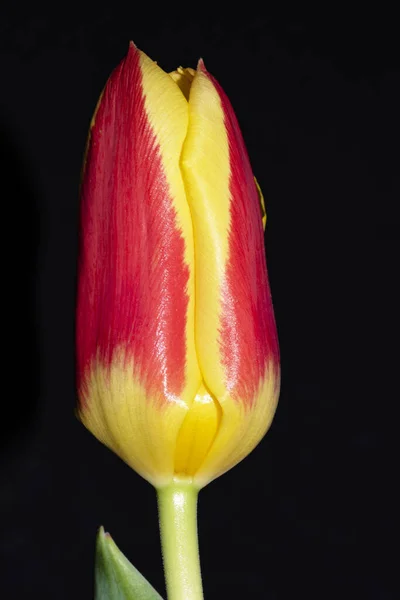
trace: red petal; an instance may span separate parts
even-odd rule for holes
[[[81,193],[81,237],[78,290],[77,323],[78,389],[83,385],[92,360],[97,357],[106,365],[110,365],[116,352],[123,347],[127,361],[133,359],[137,376],[152,396],[178,395],[184,385],[185,365],[185,327],[188,299],[186,288],[190,271],[184,261],[184,241],[176,223],[176,211],[173,207],[157,141],[146,114],[139,52],[132,44],[127,56],[112,73],[99,105],[91,132]]]
[[[212,76],[208,74],[219,94],[225,118],[225,126],[228,134],[231,173],[230,180],[230,193],[231,197],[230,212],[229,254],[222,297],[222,310],[220,335],[222,360],[225,368],[228,385],[233,396],[250,405],[256,399],[260,382],[266,375],[266,369],[271,363],[277,366],[279,362],[279,347],[267,271],[262,220],[259,198],[246,148],[236,117],[229,100],[219,84]]]

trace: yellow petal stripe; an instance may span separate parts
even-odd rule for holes
[[[182,152],[181,167],[185,183],[186,192],[192,216],[195,244],[196,283],[195,292],[195,328],[197,355],[204,383],[220,403],[226,393],[223,370],[221,364],[218,340],[218,333],[220,322],[221,281],[223,280],[228,251],[229,211],[230,198],[229,187],[230,170],[228,141],[220,99],[212,83],[202,70],[198,69],[190,90],[189,105],[189,126]]]
[[[189,279],[187,287],[187,292],[189,299],[186,324],[186,378],[187,384],[181,398],[189,408],[191,404],[201,381],[201,377],[196,355],[195,342],[195,272],[195,264],[193,230],[192,221],[179,162],[182,148],[187,133],[188,123],[188,105],[179,88],[167,73],[146,55],[140,51],[140,61],[143,79],[143,90],[145,97],[145,105],[148,118],[158,142],[164,170],[169,186],[169,190],[176,213],[177,225],[185,241],[185,261],[189,268]]]

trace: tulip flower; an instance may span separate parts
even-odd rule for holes
[[[94,435],[159,490],[161,526],[169,527],[163,508],[171,499],[176,511],[188,501],[193,514],[197,491],[238,463],[254,449],[271,424],[279,394],[279,350],[265,258],[262,201],[233,109],[223,90],[200,60],[196,70],[179,68],[169,75],[131,43],[128,53],[110,77],[102,93],[91,124],[81,185],[81,226],[77,310],[77,381],[79,398],[78,417]],[[179,588],[176,574],[167,586],[172,598],[198,598],[202,591]],[[177,534],[170,531],[166,535],[170,541]],[[180,567],[193,570],[193,564]]]

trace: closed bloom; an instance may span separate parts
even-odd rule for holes
[[[77,312],[77,376],[80,419],[92,433],[157,488],[169,484],[175,477],[189,480],[200,488],[236,464],[256,446],[272,422],[279,394],[279,350],[266,267],[260,198],[238,124],[226,94],[200,61],[196,70],[180,68],[169,75],[131,43],[127,56],[113,72],[101,96],[90,129],[81,188],[81,228]]]

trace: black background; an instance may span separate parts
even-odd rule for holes
[[[236,14],[207,12],[203,5],[193,7],[193,14],[167,5],[161,14],[155,4],[112,3],[106,9],[97,4],[39,6],[3,8],[0,22],[1,72],[0,121],[1,138],[2,314],[1,474],[0,493],[1,558],[0,596],[4,598],[91,599],[96,528],[102,523],[135,566],[164,594],[154,490],[84,429],[74,416],[74,307],[79,175],[88,126],[98,96],[110,72],[123,57],[131,39],[166,70],[195,65],[200,55],[227,92],[238,116],[256,175],[266,198],[268,221],[266,236],[268,265],[281,346],[283,387],[276,417],[266,438],[246,460],[200,493],[199,527],[205,598],[249,597],[284,600],[296,597],[394,599],[395,481],[398,470],[394,447],[398,398],[395,316],[397,307],[399,221],[394,213],[400,199],[399,144],[400,69],[396,54],[399,49],[394,14],[307,12],[279,16],[257,12],[246,2]]]

